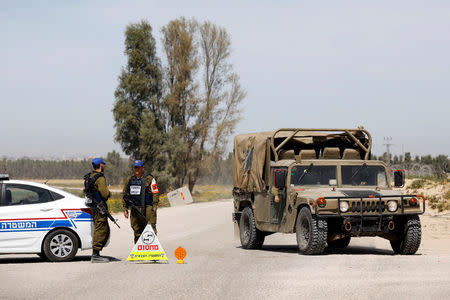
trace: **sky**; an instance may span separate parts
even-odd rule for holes
[[[284,127],[318,128],[331,127],[351,128],[362,125],[373,135],[373,153],[380,155],[385,150],[384,137],[392,137],[392,152],[399,155],[403,151],[418,155],[450,154],[450,1],[383,1],[334,1],[268,1],[181,1],[0,1],[0,157],[70,157],[103,155],[112,150],[120,150],[120,145],[114,142],[115,127],[111,110],[121,68],[127,63],[123,53],[124,31],[128,24],[146,20],[151,24],[161,57],[161,28],[171,20],[182,16],[203,21],[208,20],[225,28],[232,37],[232,61],[247,95],[242,106],[242,118],[234,133],[266,131]]]

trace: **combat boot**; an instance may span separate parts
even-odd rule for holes
[[[110,260],[106,257],[100,256],[100,252],[97,250],[93,250],[93,252],[91,258],[91,263],[108,263],[109,261]]]

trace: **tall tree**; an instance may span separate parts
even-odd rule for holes
[[[208,22],[199,25],[195,20],[188,20],[181,18],[171,22],[162,29],[164,49],[167,60],[166,77],[168,92],[165,102],[168,109],[169,119],[169,133],[171,142],[170,167],[173,176],[177,178],[177,186],[181,186],[187,181],[190,190],[192,191],[198,179],[207,172],[224,152],[229,136],[232,132],[239,118],[239,105],[245,97],[245,93],[240,85],[238,75],[234,72],[229,60],[231,49],[231,40],[225,29]]]
[[[128,59],[126,67],[122,69],[121,75],[119,77],[119,84],[115,92],[116,99],[113,110],[116,130],[115,140],[120,143],[124,152],[134,158],[141,158],[143,154],[145,160],[151,160],[153,156],[151,150],[156,151],[157,147],[152,147],[148,145],[149,141],[147,136],[152,136],[150,144],[162,144],[162,136],[155,133],[160,133],[164,131],[165,123],[164,116],[161,109],[162,103],[162,74],[160,61],[156,54],[156,42],[152,35],[152,29],[149,23],[145,21],[138,23],[128,25],[125,31],[125,54]]]
[[[197,145],[195,156],[195,161],[190,172],[188,172],[188,179],[189,189],[192,190],[199,177],[209,170],[212,165],[210,161],[217,161],[224,152],[229,136],[232,132],[239,118],[239,106],[246,94],[241,87],[239,81],[239,76],[233,71],[233,67],[229,61],[231,49],[231,40],[229,35],[225,29],[207,21],[202,24],[199,28],[199,41],[201,52],[200,58],[202,71],[201,84],[203,88],[199,104],[200,108],[197,120],[197,127],[199,131],[199,138]],[[206,149],[209,143],[211,149]]]
[[[405,163],[409,164],[410,162],[411,164],[412,159],[411,154],[410,152],[406,152],[405,154],[405,158],[404,159]]]
[[[166,157],[160,148],[164,145],[165,136],[166,118],[163,109],[161,64],[156,52],[156,43],[152,33],[152,29],[149,23],[144,20],[139,23],[128,25],[125,31],[125,54],[128,59],[126,67],[122,69],[115,95],[116,100],[113,109],[116,131],[115,140],[120,143],[124,152],[135,159],[141,159],[145,162],[147,170],[157,175],[167,178],[164,174],[164,163]]]
[[[105,169],[105,174],[107,178],[107,183],[109,184],[116,185],[121,184],[126,176],[126,172],[128,171],[128,163],[127,159],[123,159],[118,152],[114,150],[114,151],[107,153],[106,159],[107,165]]]
[[[400,163],[399,162],[399,157],[396,155],[394,155],[393,159],[393,163],[396,164]]]
[[[128,57],[128,63],[121,73],[115,95],[116,99],[113,111],[116,129],[116,139],[121,145],[124,152],[136,158],[141,157],[147,165],[150,161],[152,173],[157,176],[160,184],[173,187],[180,187],[187,182],[191,191],[199,178],[206,173],[223,154],[229,137],[239,118],[239,105],[245,96],[238,77],[229,61],[231,42],[226,30],[208,22],[199,25],[194,19],[179,18],[171,21],[162,28],[162,44],[165,58],[163,72],[156,54],[155,42],[151,34],[151,26],[145,22],[128,25],[125,34],[125,53]]]
[[[198,100],[197,93],[198,85],[195,80],[195,76],[198,69],[198,53],[195,38],[197,27],[196,21],[183,18],[170,21],[170,22],[162,28],[162,35],[163,47],[167,63],[165,70],[165,79],[167,90],[167,95],[164,100],[165,107],[168,114],[168,140],[167,147],[168,159],[170,163],[168,169],[174,179],[174,183],[176,187],[182,186],[184,182],[192,163],[192,157],[193,149],[198,138],[198,129],[195,123],[195,118],[198,113]]]

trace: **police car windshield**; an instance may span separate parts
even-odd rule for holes
[[[342,174],[342,185],[363,186],[372,186],[387,187],[387,181],[385,169],[383,166],[354,165],[352,166],[346,165],[348,166],[343,165],[341,168]]]
[[[291,184],[296,185],[313,185],[315,186],[320,185],[324,185],[329,186],[331,180],[336,180],[336,166],[314,166],[296,166],[292,168],[291,179]]]

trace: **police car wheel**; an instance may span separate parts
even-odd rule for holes
[[[48,261],[48,259],[44,252],[39,252],[41,253],[37,253],[38,256],[45,261]]]
[[[52,232],[46,237],[44,241],[43,248],[45,255],[50,261],[55,262],[63,262],[72,260],[75,256],[78,250],[78,240],[75,235],[71,232],[63,229],[59,229]]]

